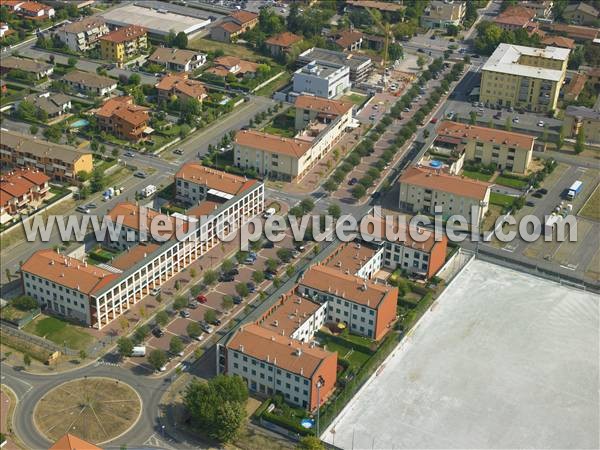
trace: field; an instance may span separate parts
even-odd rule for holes
[[[503,207],[510,207],[513,203],[515,198],[508,195],[497,193],[492,192],[490,195],[490,202],[491,204]]]
[[[600,221],[600,188],[596,187],[595,191],[593,193],[584,205],[578,215],[588,218],[592,220]]]
[[[291,108],[286,111],[276,116],[264,127],[262,131],[266,133],[277,135],[290,138],[296,134],[295,125],[295,113],[293,108]]]
[[[463,175],[469,178],[482,181],[489,181],[492,175],[485,174],[477,171],[473,171],[463,170]]]
[[[328,351],[338,352],[338,358],[342,358],[349,361],[350,365],[356,369],[360,368],[369,358],[371,355],[363,351],[356,349],[349,340],[345,341],[346,337],[339,337],[345,340],[344,342],[337,339],[334,340],[331,336],[323,332],[318,332],[316,336],[317,340],[320,342],[321,346],[326,346]],[[353,335],[349,338],[352,339]]]
[[[260,59],[265,59],[265,57],[257,54],[243,45],[239,45],[228,43],[219,42],[204,38],[198,38],[193,40],[189,44],[187,48],[199,50],[206,52],[213,52],[217,50],[222,50],[226,56],[233,56],[252,61],[256,61]]]
[[[503,176],[498,176],[494,182],[495,183],[503,186],[510,187],[516,189],[523,189],[528,186],[527,185],[527,181],[521,179],[511,178]]]
[[[365,95],[359,94],[353,92],[349,94],[344,96],[339,100],[352,102],[358,108],[364,104],[368,97]]]
[[[34,411],[34,420],[41,432],[51,441],[55,441],[66,433],[73,434],[91,443],[100,443],[111,440],[125,432],[132,425],[137,421],[141,410],[141,404],[138,396],[134,390],[126,384],[107,378],[87,378],[67,382],[49,391],[38,403]]]
[[[86,350],[93,342],[93,337],[80,329],[80,327],[54,317],[46,316],[42,314],[24,327],[24,331],[45,338],[60,346],[66,345],[68,347],[75,350]]]

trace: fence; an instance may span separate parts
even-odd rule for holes
[[[0,331],[16,338],[22,341],[26,344],[35,346],[47,350],[50,354],[57,351],[70,356],[78,355],[78,352],[69,348],[60,346],[43,338],[27,333],[13,326],[11,326],[7,323],[0,323]]]

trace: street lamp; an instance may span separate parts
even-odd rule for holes
[[[317,391],[317,407],[318,405],[317,414],[317,437],[321,436],[320,435],[320,388],[324,386],[325,382],[325,381],[322,376],[319,376],[319,377],[316,383]]]

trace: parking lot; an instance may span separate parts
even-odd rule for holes
[[[136,367],[150,373],[154,371],[148,360],[149,353],[155,349],[164,350],[169,356],[169,361],[163,370],[169,371],[180,363],[212,336],[219,333],[223,329],[228,329],[228,322],[243,311],[246,307],[256,301],[260,294],[271,285],[272,281],[266,279],[257,285],[253,278],[253,274],[258,271],[265,273],[267,269],[267,260],[272,259],[277,262],[275,277],[282,278],[289,264],[293,264],[311,251],[312,247],[308,243],[302,251],[297,251],[291,232],[288,231],[280,242],[274,243],[271,248],[269,243],[255,251],[256,256],[253,262],[236,264],[237,273],[232,281],[218,281],[212,285],[205,287],[201,281],[205,271],[212,268],[203,266],[200,259],[194,265],[200,264],[197,277],[178,292],[170,287],[162,287],[161,295],[171,297],[183,296],[192,300],[191,287],[200,284],[202,299],[195,308],[188,307],[183,310],[190,314],[188,318],[168,307],[170,321],[165,327],[159,327],[164,334],[160,337],[150,334],[143,344],[146,348],[146,356],[128,358],[124,364],[129,367]],[[191,339],[188,335],[187,328],[191,322],[204,322],[206,311],[214,311],[220,324],[214,324],[212,333],[203,333],[200,342]],[[235,300],[233,305],[225,304],[223,300],[225,296],[236,297],[240,295],[235,286],[248,283],[255,285],[253,291],[239,300]],[[184,345],[183,356],[169,355],[169,348],[171,340],[175,336],[179,337]],[[278,253],[280,249],[296,250],[294,255],[287,261],[282,261]],[[229,245],[229,255],[239,247],[239,243],[233,242]],[[215,260],[213,269],[217,269],[225,258]],[[185,272],[189,278],[189,268]],[[156,325],[150,325],[154,331]]]

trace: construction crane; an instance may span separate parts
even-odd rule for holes
[[[371,8],[366,8],[366,9],[375,23],[384,34],[384,46],[383,51],[382,66],[384,69],[384,78],[383,76],[384,85],[386,80],[385,75],[385,69],[387,65],[388,53],[389,43],[391,31],[390,30],[390,24],[388,23],[383,24],[376,15]]]

